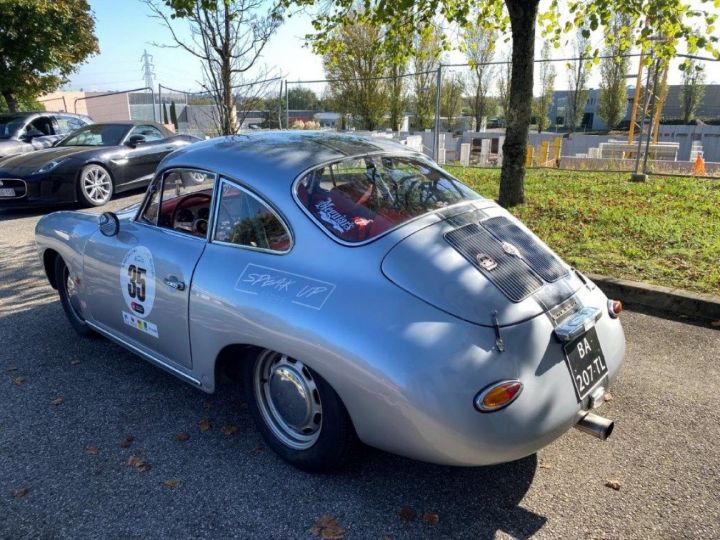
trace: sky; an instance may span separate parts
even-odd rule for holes
[[[199,61],[184,50],[159,46],[172,44],[170,34],[161,21],[151,17],[149,9],[138,0],[89,0],[95,16],[100,53],[81,66],[62,89],[71,90],[100,91],[126,90],[145,86],[141,58],[146,50],[152,57],[155,74],[155,87],[159,83],[178,90],[198,90],[202,72]],[[315,80],[324,78],[321,58],[313,53],[305,44],[302,36],[312,32],[311,16],[299,13],[287,20],[269,42],[259,63],[291,80]],[[708,83],[720,83],[720,63],[707,66],[706,75]],[[561,89],[567,88],[567,78],[563,64],[555,63],[558,74],[555,87]],[[669,79],[671,84],[680,84],[679,60],[672,65]],[[454,52],[447,54],[445,62],[464,63],[462,53]],[[590,79],[590,87],[597,87],[599,83],[599,69],[595,68]],[[573,56],[569,46],[555,51],[554,57]],[[186,23],[178,20],[177,27],[181,33],[187,35]],[[498,58],[509,49],[509,44],[501,43]],[[322,94],[323,84],[314,84],[308,86]],[[593,36],[593,45],[601,45],[601,36]],[[637,62],[632,62],[630,72],[637,72]],[[628,83],[634,85],[634,79],[628,79]]]

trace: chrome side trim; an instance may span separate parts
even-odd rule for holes
[[[141,357],[145,360],[184,380],[198,387],[203,387],[200,380],[169,364],[148,353],[122,338],[94,323],[86,320],[85,322],[94,330],[119,345],[127,349]]]

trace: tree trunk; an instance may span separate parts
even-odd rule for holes
[[[524,202],[524,189],[525,163],[533,97],[534,53],[535,29],[539,0],[504,0],[510,16],[513,41],[511,82],[510,89],[509,108],[506,118],[506,136],[503,148],[503,157],[500,183],[499,204],[507,208]]]
[[[7,91],[2,91],[2,95],[6,102],[9,112],[14,113],[18,112],[18,102],[13,92],[5,90]]]

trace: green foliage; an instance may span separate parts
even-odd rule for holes
[[[313,90],[309,88],[294,86],[288,92],[288,106],[290,110],[297,110],[320,111],[320,100]]]
[[[178,128],[178,120],[176,107],[176,103],[172,100],[170,107],[170,120],[174,126],[177,131]]]
[[[40,95],[53,91],[68,80],[69,75],[90,56],[99,52],[97,41],[94,33],[95,22],[87,0],[1,0],[0,5],[0,49],[1,53],[0,70],[0,90],[10,110],[19,109],[19,102],[26,102]]]
[[[470,108],[475,119],[476,130],[480,128],[483,118],[488,116],[491,108],[488,95],[493,77],[496,70],[494,65],[490,65],[494,58],[498,36],[495,30],[473,25],[463,30],[461,34],[460,48],[464,53],[467,61],[470,65],[471,73],[469,80],[469,89],[471,93]]]
[[[451,73],[443,78],[441,88],[440,115],[447,118],[448,126],[447,126],[450,131],[454,130],[455,126],[455,119],[461,114],[462,101],[463,93],[465,89],[465,84],[462,78],[456,73]]]
[[[633,183],[627,181],[628,173],[598,173],[549,169],[535,169],[527,171],[526,186],[528,203],[514,208],[513,212],[567,261],[582,271],[713,294],[720,290],[720,267],[716,264],[720,257],[720,189],[716,181],[691,178],[653,177],[647,182]],[[447,167],[450,172],[489,198],[497,198],[499,171],[490,169]]]
[[[629,69],[629,59],[620,56],[623,52],[623,43],[629,39],[630,29],[630,21],[626,16],[616,15],[611,20],[609,25],[604,33],[606,45],[602,54],[607,57],[600,60],[600,69],[601,73],[599,89],[598,106],[598,115],[607,125],[609,129],[613,129],[625,116],[627,105],[626,76]]]
[[[412,56],[411,62],[414,74],[413,78],[414,90],[414,127],[419,130],[430,129],[434,127],[437,81],[437,72],[442,51],[442,31],[429,23],[417,28],[412,35],[412,45],[410,49]]]
[[[375,130],[381,125],[388,108],[388,95],[386,81],[376,79],[387,74],[388,70],[387,56],[383,52],[382,45],[384,37],[384,28],[365,23],[359,14],[346,23],[337,27],[322,49],[315,49],[324,51],[323,62],[326,75],[331,81],[328,85],[329,99],[339,113],[352,114],[355,120],[360,122],[360,128],[368,130]]]
[[[17,101],[17,112],[34,111],[41,111],[45,110],[44,105],[33,98],[22,98]],[[6,101],[4,97],[0,95],[0,113],[10,112]]]
[[[533,115],[535,116],[538,133],[540,133],[548,128],[550,124],[550,120],[548,116],[553,98],[556,73],[555,68],[550,61],[546,61],[538,64],[538,75],[540,90],[540,96],[535,99],[533,105]],[[545,41],[541,50],[541,59],[548,60],[551,58],[550,43]]]
[[[589,90],[587,85],[590,74],[591,65],[585,59],[590,46],[590,40],[584,31],[584,28],[580,28],[576,34],[576,38],[574,46],[574,54],[578,60],[571,61],[567,64],[569,89],[565,112],[565,124],[569,132],[573,132],[582,122],[589,95]]]
[[[681,96],[683,115],[683,119],[686,124],[693,120],[704,95],[704,80],[705,76],[703,67],[693,60],[691,60],[684,66],[683,73],[683,84]]]

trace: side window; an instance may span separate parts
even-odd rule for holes
[[[84,121],[79,118],[71,116],[61,115],[56,115],[56,119],[58,128],[57,130],[57,134],[64,135],[68,134],[87,125]]]
[[[131,132],[129,136],[138,135],[142,135],[147,143],[148,142],[164,139],[165,137],[160,130],[153,126],[147,125],[140,126],[136,126]]]
[[[150,194],[139,221],[206,239],[213,196],[213,189],[216,177],[213,173],[191,169],[172,169],[153,181],[149,189]]]
[[[272,209],[253,194],[227,181],[222,181],[213,240],[246,247],[281,252],[287,252],[291,246],[291,234],[280,218]]]
[[[41,116],[32,121],[26,128],[26,134],[34,136],[43,136],[52,135],[53,133],[52,123],[51,122],[50,117],[45,116]]]

